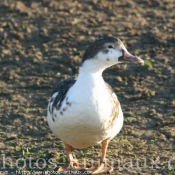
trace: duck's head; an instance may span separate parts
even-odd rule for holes
[[[90,71],[102,71],[108,67],[109,67],[118,63],[126,63],[141,64],[145,62],[139,57],[135,56],[134,56],[128,52],[126,48],[120,39],[113,37],[105,37],[107,38],[100,39],[91,44],[86,50],[84,55],[81,67]]]

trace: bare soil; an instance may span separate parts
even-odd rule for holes
[[[117,137],[110,143],[107,155],[107,159],[114,164],[114,174],[146,174],[150,175],[167,174],[175,174],[175,138],[175,53],[175,0],[145,0],[141,1],[137,0],[126,0],[120,1],[110,0],[106,1],[94,0],[71,0],[67,1],[61,0],[25,0],[19,1],[15,0],[2,0],[0,3],[0,174],[19,174],[17,170],[25,171],[30,170],[52,171],[54,168],[49,166],[48,161],[52,158],[56,160],[58,166],[66,161],[65,149],[61,141],[53,135],[47,124],[46,110],[49,97],[56,83],[63,79],[77,74],[79,65],[81,61],[84,51],[90,43],[102,37],[112,35],[118,37],[124,42],[130,53],[138,55],[147,62],[144,66],[126,65],[117,65],[112,67],[105,71],[103,75],[105,80],[113,87],[121,103],[125,118],[123,129]],[[99,145],[83,150],[73,150],[79,160],[91,158],[95,160],[99,158],[100,146]],[[32,164],[33,167],[28,166],[31,164],[29,157],[33,157]],[[40,170],[36,165],[38,158],[39,162]],[[47,166],[43,165],[45,159]]]

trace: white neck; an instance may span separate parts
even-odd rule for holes
[[[100,65],[100,62],[95,59],[91,59],[86,61],[85,61],[79,69],[79,76],[86,76],[91,74],[101,76],[103,71],[108,67],[110,67],[103,64],[105,63],[101,63]]]

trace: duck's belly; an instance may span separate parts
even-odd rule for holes
[[[98,101],[95,101],[91,98],[84,100],[84,98],[80,98],[75,101],[72,99],[76,99],[73,97],[68,97],[68,101],[64,100],[62,105],[59,111],[54,109],[52,114],[48,109],[48,122],[50,127],[54,134],[64,142],[68,143],[75,148],[85,148],[99,143],[108,138],[111,139],[119,132],[122,127],[123,123],[123,116],[120,105],[116,106],[118,109],[118,115],[113,118],[111,117],[112,105],[107,99],[104,94],[104,96],[98,97]],[[106,100],[106,103],[103,101]]]

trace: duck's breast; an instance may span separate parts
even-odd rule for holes
[[[114,133],[113,131],[117,129],[111,129],[116,127],[117,120],[118,116],[111,116],[114,112],[118,111],[118,115],[121,113],[120,108],[120,104],[116,105],[113,100],[112,102],[111,95],[107,90],[104,81],[100,81],[96,82],[86,79],[84,82],[78,81],[71,87],[65,97],[59,110],[54,107],[53,113],[48,112],[48,119],[49,125],[53,132],[61,139],[76,148],[82,148],[90,146],[99,143],[103,140],[107,138],[113,137]],[[52,102],[47,107],[52,106]],[[116,106],[114,111],[114,105]],[[54,116],[54,122],[52,117]],[[118,101],[116,97],[116,101]]]

